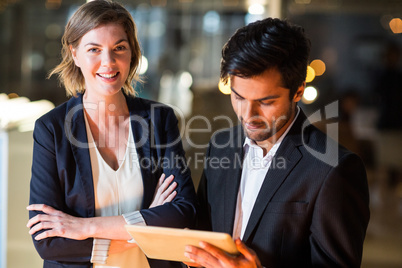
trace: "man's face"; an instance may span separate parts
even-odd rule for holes
[[[275,69],[270,69],[258,76],[249,78],[244,78],[233,76],[231,78],[231,100],[233,108],[239,119],[248,138],[254,141],[259,145],[263,145],[267,142],[274,143],[283,134],[294,118],[296,109],[296,104],[301,98],[303,94],[305,85],[300,86],[293,97],[289,99],[289,89],[282,87],[282,78],[280,72]]]

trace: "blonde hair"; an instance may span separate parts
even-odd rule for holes
[[[141,60],[141,52],[139,42],[137,38],[137,30],[133,19],[129,12],[121,5],[107,0],[94,0],[83,5],[75,12],[66,25],[64,34],[62,38],[62,62],[52,70],[48,76],[49,79],[53,74],[57,74],[60,82],[66,89],[67,96],[76,96],[77,93],[83,93],[85,90],[85,83],[83,75],[79,67],[75,65],[70,47],[76,48],[78,46],[82,36],[91,30],[103,25],[110,23],[117,23],[122,25],[127,35],[131,51],[131,61],[129,74],[123,86],[124,92],[128,95],[135,95],[136,93],[132,83],[141,82],[138,72],[138,68]]]

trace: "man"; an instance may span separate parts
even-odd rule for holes
[[[365,169],[361,160],[353,153],[340,146],[309,123],[304,113],[297,105],[303,95],[310,44],[302,28],[281,20],[268,18],[251,24],[238,30],[225,45],[222,52],[221,78],[230,81],[232,106],[242,125],[216,133],[211,140],[206,155],[206,164],[198,190],[200,205],[200,223],[204,229],[232,234],[235,239],[240,255],[232,256],[206,243],[200,243],[200,247],[187,246],[185,255],[198,264],[207,267],[360,267],[363,243],[369,219],[369,197]]]

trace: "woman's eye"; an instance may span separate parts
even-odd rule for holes
[[[99,49],[95,48],[91,48],[87,51],[90,52],[95,53],[99,51]]]
[[[115,50],[120,51],[124,50],[127,48],[124,46],[119,46],[115,48],[117,49]]]

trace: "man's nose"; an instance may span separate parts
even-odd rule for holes
[[[256,103],[252,101],[248,101],[248,102],[241,104],[243,105],[242,110],[242,116],[245,121],[247,121],[250,119],[258,117],[259,115],[258,105]]]

